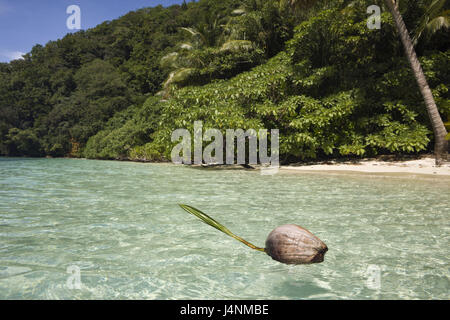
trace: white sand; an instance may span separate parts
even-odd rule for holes
[[[440,167],[436,167],[434,158],[427,156],[417,160],[395,161],[384,161],[373,159],[364,159],[354,162],[341,162],[331,161],[324,164],[303,165],[297,164],[286,166],[282,166],[280,170],[289,171],[336,171],[370,173],[393,173],[420,174],[435,175],[450,176],[450,163],[448,162]]]

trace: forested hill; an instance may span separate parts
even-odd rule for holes
[[[90,137],[103,128],[106,121],[118,111],[124,110],[131,105],[141,105],[147,96],[157,93],[168,74],[168,70],[161,68],[160,60],[166,54],[173,51],[177,45],[185,39],[186,35],[180,28],[197,26],[212,38],[219,32],[219,24],[225,23],[223,19],[239,6],[240,0],[210,0],[164,8],[160,6],[131,12],[118,19],[105,22],[90,30],[69,34],[62,39],[50,42],[44,46],[38,44],[26,55],[24,60],[15,60],[8,64],[0,63],[0,155],[41,155],[64,156],[70,153],[74,144],[82,147]]]
[[[368,30],[366,9],[374,1],[318,1],[317,5],[296,9],[283,0],[202,0],[164,8],[160,7],[139,10],[86,31],[77,32],[43,46],[37,45],[23,59],[0,65],[0,155],[53,156],[68,156],[115,159],[166,160],[170,155],[172,130],[183,127],[191,130],[194,120],[204,120],[205,127],[224,128],[279,128],[282,159],[298,159],[347,155],[362,156],[383,153],[415,153],[430,150],[433,136],[424,105],[409,67],[390,15],[383,11],[381,29]],[[449,95],[450,59],[448,28],[423,32],[417,42],[416,48],[443,119],[450,117]],[[409,31],[419,30],[431,1],[405,1],[401,3],[401,10]]]

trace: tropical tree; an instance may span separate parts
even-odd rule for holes
[[[170,87],[172,84],[187,78],[194,70],[195,60],[194,62],[195,56],[190,54],[193,50],[197,50],[207,46],[209,42],[207,32],[201,32],[195,28],[187,27],[183,27],[179,29],[187,34],[188,34],[188,39],[179,45],[179,50],[168,54],[162,57],[160,62],[163,69],[172,70],[163,84],[163,90],[158,93],[160,95],[165,99],[169,97]],[[203,27],[203,31],[207,30]]]
[[[448,128],[450,128],[450,122],[448,122],[444,125]],[[447,140],[450,140],[450,133],[448,133],[446,137]]]
[[[410,36],[399,9],[398,4],[395,0],[384,0],[394,20],[401,40],[405,50],[405,54],[409,62],[418,85],[426,107],[434,133],[435,141],[434,151],[435,153],[436,165],[441,165],[447,159],[448,143],[446,139],[447,131],[441,118],[435,101],[432,93],[414,48],[413,42]]]
[[[447,0],[432,0],[421,20],[418,27],[415,29],[413,39],[415,45],[421,37],[425,34],[431,35],[444,28],[448,28],[450,24],[450,10],[447,10],[445,6],[446,6]]]
[[[251,41],[265,52],[266,56],[270,58],[275,55],[284,48],[286,41],[291,38],[293,28],[298,24],[299,20],[296,15],[289,14],[288,4],[280,4],[278,0],[264,1],[248,0],[244,2],[240,9],[233,11],[238,14],[229,20],[228,26],[231,26],[231,32],[229,33],[232,38]]]
[[[179,30],[187,35],[184,41],[178,45],[178,50],[170,53],[161,58],[161,66],[165,69],[172,70],[163,85],[163,95],[167,96],[170,85],[177,82],[182,81],[191,75],[196,67],[204,66],[204,62],[194,53],[197,51],[213,47],[216,45],[221,34],[221,27],[218,16],[214,21],[207,23],[203,23],[199,24],[195,27],[181,27]]]
[[[245,39],[245,32],[236,27],[234,17],[219,17],[209,24],[203,23],[193,27],[181,27],[180,31],[184,33],[186,37],[184,41],[178,45],[177,51],[171,52],[161,58],[160,63],[162,68],[169,71],[168,77],[163,84],[163,90],[157,93],[165,99],[170,97],[171,88],[175,85],[182,86],[188,84],[197,84],[198,80],[202,83],[207,79],[222,78],[238,73],[240,66],[252,66],[260,61],[261,52],[256,42]],[[246,11],[233,10],[232,15],[246,15]],[[225,21],[228,20],[227,24],[220,24],[219,21]],[[237,69],[231,72],[230,69]]]
[[[447,158],[448,146],[447,135],[447,131],[441,118],[434,98],[414,48],[413,42],[408,31],[401,14],[398,5],[398,0],[384,0],[395,22],[400,38],[405,50],[405,54],[408,60],[424,100],[433,130],[435,139],[434,152],[435,153],[436,165],[440,166]],[[433,26],[432,29],[437,30],[436,24],[442,27],[449,21],[439,17],[436,13],[442,8],[445,1],[441,0],[434,0],[428,8],[427,12],[429,18],[425,19],[419,28],[419,33],[428,27]],[[319,0],[280,0],[280,4],[287,4],[294,9],[307,9],[313,6]]]
[[[319,1],[317,0],[281,0],[280,2],[281,6],[286,6],[286,5],[290,6],[294,9],[298,9],[302,10],[303,9],[307,9],[311,7],[316,3]]]

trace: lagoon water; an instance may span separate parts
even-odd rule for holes
[[[166,164],[148,164],[123,162],[58,159],[8,159],[0,159],[0,299],[417,299],[449,299],[450,292],[450,179],[430,176],[395,176],[321,173],[279,173],[273,176],[260,175],[258,171],[230,170],[202,170]],[[189,204],[207,213],[238,235],[258,246],[264,246],[265,238],[273,228],[286,223],[299,224],[320,237],[330,248],[322,264],[291,266],[280,264],[264,254],[253,250],[205,224],[178,207],[177,203]]]

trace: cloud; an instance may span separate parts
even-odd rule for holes
[[[4,60],[9,61],[19,59],[23,59],[22,55],[26,54],[25,53],[18,51],[0,51],[0,60]]]

